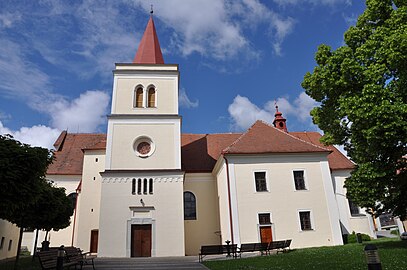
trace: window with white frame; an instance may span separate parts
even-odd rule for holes
[[[135,91],[135,94],[134,107],[138,108],[142,108],[143,106],[143,95],[144,97],[143,89],[140,85]]]
[[[270,225],[271,223],[270,213],[260,213],[258,214],[259,224],[262,225]]]
[[[353,216],[357,216],[360,215],[360,210],[358,206],[359,205],[357,205],[350,199],[348,199],[349,206],[351,215]]]
[[[308,189],[306,187],[304,174],[304,170],[297,170],[293,171],[294,182],[295,186],[295,190],[304,190]]]
[[[266,172],[254,172],[255,182],[256,192],[262,192],[267,191],[266,174]]]
[[[299,215],[300,227],[302,231],[313,230],[312,222],[311,217],[311,212],[309,211],[299,211]]]
[[[154,87],[150,87],[148,91],[148,94],[147,107],[152,108],[156,107],[156,91]]]

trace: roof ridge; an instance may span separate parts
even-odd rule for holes
[[[237,133],[231,132],[220,132],[218,133],[180,133],[183,135],[240,135],[243,133],[239,132],[235,132]]]
[[[91,135],[95,136],[99,135],[97,136],[104,135],[108,135],[105,133],[69,133],[68,131],[67,135],[88,135],[86,136]]]
[[[242,135],[238,137],[240,138],[238,138],[227,147],[221,151],[221,154],[227,153],[230,149],[233,146],[241,140],[253,127],[256,123],[257,122],[261,120],[258,120],[254,122],[245,132],[241,134]]]
[[[306,141],[299,138],[293,135],[289,134],[289,132],[284,132],[284,131],[274,127],[275,126],[272,126],[266,122],[265,122],[261,120],[260,121],[269,126],[285,134],[286,134],[295,139],[315,147],[322,149],[326,151],[332,152],[333,151],[327,148],[323,147],[322,147]]]

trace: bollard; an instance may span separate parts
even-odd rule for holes
[[[362,243],[362,237],[361,233],[357,233],[356,235],[357,243]]]
[[[382,270],[382,268],[379,256],[377,247],[375,245],[369,244],[365,246],[364,250],[368,267],[368,270]]]
[[[62,245],[58,248],[57,257],[57,263],[56,270],[63,270],[63,264],[65,252],[64,251],[64,246]]]
[[[226,240],[225,242],[227,245],[226,250],[227,248],[227,256],[225,257],[231,257],[230,252],[230,243],[231,241],[230,240]]]

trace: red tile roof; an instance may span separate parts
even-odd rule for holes
[[[221,154],[222,150],[228,146],[234,141],[241,136],[241,133],[227,133],[225,134],[182,134],[181,141],[182,149],[181,147],[182,165],[182,169],[187,172],[211,172],[213,169],[216,162]]]
[[[262,121],[258,120],[242,135],[239,138],[223,151],[226,154],[254,154],[277,153],[299,153],[322,152],[328,153],[332,151],[324,147],[313,144],[307,141],[302,140],[297,137],[293,136]]]
[[[330,149],[332,152],[328,156],[329,165],[331,170],[344,170],[342,169],[350,170],[354,168],[355,164],[351,161],[345,156],[335,147],[331,145],[326,146],[321,143],[319,139],[323,136],[320,133],[316,132],[290,132],[290,134],[299,138],[305,141]]]
[[[312,152],[316,153],[320,152],[329,154],[328,159],[331,170],[352,169],[355,165],[333,146],[325,146],[319,142],[321,135],[316,132],[293,132],[287,133],[277,129],[261,121],[257,121],[249,130],[244,133],[204,134],[182,134],[181,141],[182,170],[186,172],[211,172],[222,152],[228,154],[252,154],[275,153],[307,153]],[[83,163],[83,151],[90,150],[102,150],[106,148],[106,134],[71,134],[66,132],[61,134],[57,140],[59,147],[55,152],[56,160],[50,166],[47,173],[51,175],[81,175]]]
[[[55,153],[55,158],[54,162],[50,165],[47,171],[47,174],[54,175],[82,175],[83,158],[83,154],[82,149],[100,142],[107,139],[105,134],[81,134],[69,133],[65,132],[62,132],[56,143],[60,143],[56,149]]]
[[[143,64],[164,64],[164,60],[162,54],[159,42],[154,23],[152,16],[151,15],[149,20],[142,38],[139,45],[136,55],[132,63]]]

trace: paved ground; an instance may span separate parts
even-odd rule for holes
[[[198,262],[198,256],[188,256],[186,257],[181,257],[139,258],[99,258],[95,259],[95,266],[96,270],[142,270],[140,269],[147,270],[200,270],[207,270],[207,268]],[[87,266],[86,270],[92,269],[91,267]]]

